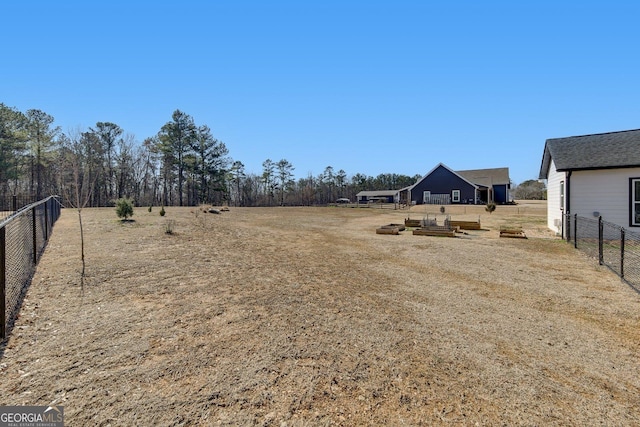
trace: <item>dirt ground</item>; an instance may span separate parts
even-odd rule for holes
[[[165,217],[138,207],[132,222],[119,222],[113,209],[84,209],[87,279],[81,293],[79,236],[76,211],[64,210],[34,277],[12,334],[0,353],[0,405],[64,405],[67,425],[115,426],[196,425],[298,426],[307,425],[640,425],[640,295],[611,272],[546,230],[544,204],[524,204],[499,207],[491,216],[478,207],[447,207],[453,219],[481,219],[483,230],[470,231],[455,238],[375,234],[377,226],[426,216],[444,219],[436,207],[415,207],[410,211],[368,208],[233,208],[217,216],[194,208],[168,208]],[[499,225],[522,225],[529,239],[499,238]]]

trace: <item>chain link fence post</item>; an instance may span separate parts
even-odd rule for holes
[[[604,263],[603,246],[603,223],[602,216],[598,216],[598,234],[599,232],[598,241],[598,255],[599,265],[603,265]]]
[[[37,254],[38,256],[37,240],[36,211],[35,207],[31,207],[31,213],[32,237],[33,261],[33,265],[37,265]]]
[[[621,227],[621,252],[620,257],[621,255],[620,262],[620,276],[623,280],[624,278],[624,264],[625,244],[625,229]]]
[[[4,226],[0,228],[0,339],[4,340],[6,337],[6,264],[6,230]]]

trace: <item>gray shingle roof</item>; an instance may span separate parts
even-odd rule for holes
[[[456,171],[456,173],[472,183],[489,187],[493,185],[502,185],[510,183],[509,172],[509,168],[505,167],[503,168],[483,169],[459,171]]]
[[[547,179],[550,164],[552,159],[558,171],[640,167],[640,129],[624,131],[550,139],[546,141],[539,177],[541,179]]]

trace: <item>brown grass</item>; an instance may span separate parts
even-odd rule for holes
[[[191,208],[168,208],[166,217],[137,208],[133,223],[118,222],[113,209],[84,209],[87,244],[87,285],[82,296],[79,285],[79,247],[76,217],[66,210],[60,217],[1,360],[0,405],[61,404],[69,425],[431,425],[435,424],[640,425],[640,296],[609,271],[550,234],[545,225],[544,205],[499,206],[492,215],[472,206],[451,214],[454,220],[481,220],[483,230],[473,230],[454,238],[414,236],[409,229],[397,235],[375,234],[377,226],[425,216],[428,208],[414,207],[411,212],[382,209],[319,208],[234,208],[217,216]],[[529,239],[499,239],[500,225],[522,226]],[[166,234],[166,222],[174,221],[173,234]]]

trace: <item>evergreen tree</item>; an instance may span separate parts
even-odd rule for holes
[[[158,135],[160,141],[162,145],[162,151],[165,156],[165,173],[168,177],[169,170],[175,167],[177,171],[177,190],[179,201],[179,205],[183,207],[183,186],[185,178],[184,174],[185,170],[185,157],[189,152],[197,137],[197,129],[192,117],[185,113],[176,109],[172,115],[172,120],[163,125]]]

